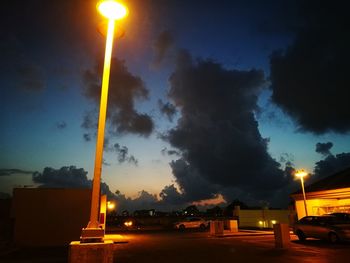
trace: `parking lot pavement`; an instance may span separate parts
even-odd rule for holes
[[[332,245],[325,241],[313,240],[309,240],[300,243],[294,235],[291,236],[291,242],[289,247],[284,249],[275,249],[274,235],[270,233],[260,234],[255,233],[249,234],[221,237],[211,237],[208,232],[170,232],[170,233],[142,234],[141,235],[133,234],[123,236],[130,242],[115,244],[115,262],[121,263],[142,262],[148,262],[157,263],[164,262],[171,263],[180,262],[184,263],[203,262],[213,262],[217,263],[224,262],[281,262],[285,263],[306,262],[318,262],[322,263],[335,262],[339,263],[348,261],[350,257],[350,244],[342,244]]]
[[[257,262],[262,263],[266,262],[291,263],[299,262],[336,263],[348,262],[350,257],[350,243],[332,245],[325,241],[315,240],[310,239],[300,243],[294,235],[291,236],[291,242],[289,247],[284,249],[276,249],[274,243],[274,236],[272,232],[246,231],[241,231],[234,235],[227,235],[223,237],[214,237],[210,236],[209,232],[189,231],[180,232],[176,231],[136,232],[138,231],[119,234],[115,233],[106,237],[114,240],[114,262],[119,263],[135,263],[139,262],[146,263],[195,263],[199,262],[203,263],[250,262]],[[26,263],[30,262],[35,263],[60,263],[67,262],[68,256],[68,244],[66,247],[52,248],[34,248],[18,249],[5,255],[0,255],[0,263]]]

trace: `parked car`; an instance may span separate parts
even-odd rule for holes
[[[336,216],[338,219],[344,221],[344,223],[350,223],[350,213],[335,212],[328,215],[331,215]]]
[[[209,221],[204,220],[203,218],[195,217],[188,217],[190,218],[185,218],[184,220],[176,222],[174,225],[174,228],[183,230],[187,228],[199,228],[204,230],[205,228],[209,227]]]
[[[332,243],[335,243],[339,241],[350,240],[350,224],[345,222],[341,219],[334,215],[326,215],[322,216],[308,216],[304,217],[295,223],[294,228],[294,232],[298,237],[302,241],[310,237],[320,239],[324,239],[328,240]]]

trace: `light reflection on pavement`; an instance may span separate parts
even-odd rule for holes
[[[332,245],[325,241],[313,240],[308,240],[304,242],[299,242],[295,236],[291,234],[291,242],[289,248],[279,249],[275,249],[274,236],[270,234],[262,235],[241,235],[222,237],[211,237],[208,232],[175,232],[171,231],[161,233],[128,233],[122,234],[122,238],[117,236],[117,240],[122,241],[118,244],[115,244],[115,258],[114,262],[122,263],[141,262],[145,263],[149,262],[156,263],[161,262],[172,263],[179,262],[183,263],[212,262],[216,263],[225,262],[245,262],[243,263],[255,262],[264,263],[262,262],[303,263],[335,263],[349,262],[350,254],[350,244],[342,244]]]

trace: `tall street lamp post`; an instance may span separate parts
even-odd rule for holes
[[[115,21],[123,18],[128,15],[128,9],[121,4],[113,0],[103,0],[97,3],[97,9],[102,15],[108,19],[108,25],[103,72],[102,81],[102,85],[99,116],[97,135],[95,159],[92,193],[90,216],[90,220],[86,228],[83,229],[81,239],[83,242],[96,241],[102,241],[104,234],[104,230],[99,227],[98,215],[99,213],[100,188],[103,153],[104,135],[106,116],[108,92],[111,59],[115,25]]]
[[[301,182],[302,191],[303,193],[304,207],[305,211],[305,215],[308,216],[307,206],[306,202],[306,198],[304,184],[304,177],[309,174],[306,172],[302,169],[303,170],[300,170],[296,171],[295,176],[299,177]]]

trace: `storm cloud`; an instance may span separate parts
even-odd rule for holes
[[[342,153],[334,155],[330,154],[323,160],[316,162],[314,170],[314,178],[311,180],[316,181],[330,175],[350,167],[350,153]]]
[[[135,108],[135,101],[148,99],[148,94],[149,92],[141,78],[133,75],[128,70],[125,64],[125,62],[116,58],[112,58],[111,65],[111,70],[109,91],[107,119],[110,125],[111,133],[125,134],[128,133],[136,134],[147,137],[151,134],[154,128],[154,122],[148,114],[138,112]],[[86,96],[94,101],[98,106],[100,101],[101,91],[101,81],[102,63],[100,62],[94,69],[85,71],[83,76],[85,92]],[[95,126],[95,124],[91,122],[92,117],[88,116],[94,113],[88,112],[81,127],[87,128],[91,128]]]
[[[219,64],[210,60],[193,60],[190,54],[186,51],[180,51],[178,57],[175,70],[169,79],[170,87],[168,96],[181,113],[175,128],[169,130],[165,137],[172,146],[182,152],[181,158],[171,163],[171,168],[185,200],[197,200],[213,198],[219,193],[224,193],[227,197],[229,192],[244,192],[246,196],[258,199],[263,198],[271,198],[274,191],[286,185],[290,179],[285,177],[279,163],[267,153],[268,141],[260,136],[254,113],[258,110],[257,97],[264,80],[263,72],[255,69],[245,71],[225,69]]]
[[[333,146],[333,142],[321,143],[320,142],[316,144],[316,150],[314,150],[318,153],[323,154],[321,155],[327,156],[331,154],[330,150]]]
[[[67,128],[67,123],[64,121],[59,121],[61,122],[57,122],[55,125],[57,129],[62,130],[66,128]]]
[[[91,180],[87,180],[87,172],[82,168],[77,168],[73,166],[61,167],[60,169],[56,169],[49,167],[44,168],[42,173],[37,172],[33,173],[32,178],[33,178],[33,182],[37,183],[42,184],[41,187],[57,187],[57,188],[61,187],[63,188],[67,187],[80,188],[89,188],[91,185]]]
[[[117,157],[118,163],[122,163],[127,162],[135,165],[136,166],[138,165],[138,161],[134,156],[129,154],[129,150],[128,147],[119,145],[118,143],[114,143],[112,146],[109,142],[109,139],[105,139],[104,146],[104,150],[108,152],[112,152],[117,154]]]
[[[92,180],[87,178],[87,172],[82,168],[77,168],[74,166],[64,166],[59,169],[55,169],[50,167],[45,167],[42,173],[38,172],[34,172],[32,175],[33,182],[40,184],[39,188],[91,188],[92,184]],[[109,197],[113,197],[114,195],[110,190],[108,185],[102,181],[101,186],[101,192]]]
[[[172,104],[168,102],[166,103],[159,99],[158,101],[158,105],[161,113],[164,115],[168,118],[168,120],[172,122],[173,120],[174,115],[177,113],[176,107]]]
[[[174,184],[166,186],[165,186],[159,195],[162,200],[162,202],[169,204],[181,205],[185,203],[184,197],[177,189],[174,185]]]
[[[348,76],[348,65],[350,58],[350,39],[347,33],[350,18],[348,14],[346,2],[312,1],[300,1],[301,18],[295,40],[287,49],[273,53],[270,60],[271,70],[272,100],[294,119],[301,130],[320,134],[331,131],[343,133],[350,131],[350,109],[347,104],[350,96],[350,80]]]
[[[174,45],[174,41],[173,34],[169,31],[164,31],[159,34],[153,45],[154,55],[154,60],[152,64],[154,68],[159,68],[169,51]]]
[[[13,174],[31,174],[34,172],[20,169],[0,169],[0,176],[9,176]]]

